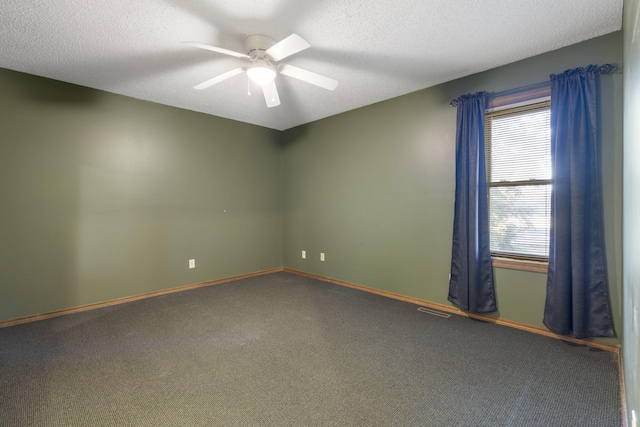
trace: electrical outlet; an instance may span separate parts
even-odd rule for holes
[[[306,259],[306,251],[304,250],[302,250],[302,259]]]
[[[320,253],[320,261],[324,262],[325,260],[325,253]]]
[[[194,269],[195,267],[195,259],[189,259],[189,269]]]

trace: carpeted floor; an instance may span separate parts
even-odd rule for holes
[[[0,329],[0,426],[537,426],[618,426],[622,424],[617,355],[458,316],[447,319],[419,312],[415,305],[287,273],[267,275],[32,323]]]

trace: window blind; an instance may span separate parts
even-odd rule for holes
[[[550,102],[546,100],[527,105],[487,112],[485,119],[485,145],[486,149],[491,245],[491,251],[495,255],[526,259],[548,259],[550,221],[551,166],[550,147]]]

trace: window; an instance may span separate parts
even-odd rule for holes
[[[550,100],[488,111],[485,117],[485,139],[490,227],[490,247],[493,256],[519,260],[540,261],[548,261],[550,221],[551,169],[550,140]]]

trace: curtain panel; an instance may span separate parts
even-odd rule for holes
[[[598,97],[600,69],[592,65],[587,67],[568,70],[558,75],[551,75],[551,155],[553,174],[552,180],[550,244],[546,300],[543,323],[554,333],[573,336],[577,338],[614,336],[608,288],[601,195],[600,138],[598,127]]]
[[[496,311],[496,304],[489,236],[489,227],[484,138],[484,116],[487,105],[487,92],[480,92],[475,94],[465,95],[453,101],[452,105],[457,106],[456,157],[456,182],[451,269],[448,300],[466,311],[481,313]]]

